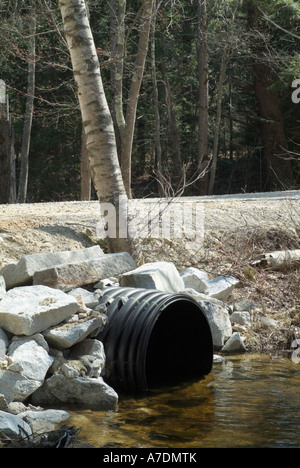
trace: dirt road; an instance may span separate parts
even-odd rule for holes
[[[244,227],[269,226],[276,224],[287,225],[300,223],[300,191],[291,191],[287,192],[279,192],[255,194],[245,194],[204,197],[184,197],[173,199],[171,203],[175,208],[178,204],[186,206],[202,206],[204,210],[206,229],[212,230],[237,229]],[[99,203],[95,201],[87,202],[76,201],[74,202],[64,202],[12,205],[0,205],[0,232],[6,231],[10,226],[13,230],[45,223],[52,225],[80,225],[80,223],[92,228],[99,219]],[[160,199],[129,200],[130,210],[138,209],[145,212],[162,202]],[[163,202],[169,203],[171,201],[163,200]]]

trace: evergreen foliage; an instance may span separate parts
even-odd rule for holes
[[[300,189],[300,104],[292,101],[293,81],[300,78],[300,5],[298,0],[213,0],[208,3],[208,32],[207,36],[209,91],[208,154],[212,155],[215,138],[218,98],[222,90],[221,121],[214,192],[219,194],[282,189]],[[80,199],[80,165],[82,146],[82,126],[75,85],[57,2],[53,0],[36,0],[37,19],[36,46],[36,91],[29,160],[28,202],[75,200]],[[155,55],[163,176],[165,183],[165,195],[199,195],[199,186],[195,178],[198,161],[197,145],[198,135],[199,93],[197,53],[198,3],[206,0],[168,0],[156,3]],[[27,90],[28,4],[25,0],[0,0],[2,22],[0,26],[0,76],[7,84],[17,160],[17,175],[20,169],[20,155]],[[138,105],[132,159],[132,188],[134,197],[158,196],[155,142],[155,114],[153,94],[153,77],[149,48]],[[282,116],[284,137],[284,156],[291,168],[288,176],[279,177],[278,185],[271,181],[265,157],[263,121],[269,117],[260,109],[256,83],[257,72],[261,64],[270,75],[268,82],[261,100],[274,96],[279,99],[278,115]],[[109,1],[88,0],[91,25],[99,56],[107,97],[111,107],[113,99],[110,70],[111,63]],[[123,96],[125,109],[137,49],[139,17],[142,1],[127,2],[125,21],[125,34],[126,44],[124,61]],[[226,53],[228,58],[224,79],[220,84],[221,63]],[[180,158],[180,169],[174,158],[178,149]],[[167,97],[172,98],[172,109]],[[172,122],[169,114],[173,109]]]

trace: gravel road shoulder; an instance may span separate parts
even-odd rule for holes
[[[49,203],[0,205],[0,265],[19,258],[23,255],[31,252],[81,248],[95,242],[96,226],[100,219],[99,203],[95,201],[87,202],[76,201]],[[204,216],[204,235],[206,239],[213,236],[218,239],[238,237],[247,232],[277,230],[286,231],[294,235],[299,235],[300,223],[300,191],[293,192],[276,192],[269,194],[248,194],[195,198],[185,197],[171,200],[171,209],[177,225],[177,214],[180,208],[188,215],[200,207]],[[151,214],[163,202],[157,199],[129,200],[129,210],[134,214],[136,226],[139,222],[145,230],[142,236],[142,242],[145,246],[150,239],[156,239],[166,243],[166,250],[171,245],[182,247],[182,239],[172,237],[172,230],[169,236],[162,238],[153,234],[145,222],[145,213]],[[169,203],[164,200],[163,204]]]

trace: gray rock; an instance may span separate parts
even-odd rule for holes
[[[27,408],[25,404],[21,402],[12,402],[8,404],[6,409],[4,410],[12,414],[18,415],[18,414],[22,412],[27,411]]]
[[[246,351],[246,349],[243,341],[239,334],[239,333],[236,332],[232,334],[232,335],[226,342],[221,351],[221,352],[228,353],[241,353]]]
[[[136,264],[132,257],[126,252],[123,253],[107,254],[96,259],[88,260],[66,264],[36,272],[33,276],[33,284],[40,284],[60,289],[66,292],[81,286],[93,284],[103,279],[113,275],[118,275],[129,271],[136,268]]]
[[[107,317],[100,313],[99,316],[84,321],[71,323],[64,323],[57,326],[51,328],[43,332],[45,338],[51,347],[61,350],[71,347],[88,337],[93,332],[97,329],[97,333],[101,331],[107,321]]]
[[[264,328],[275,327],[277,326],[277,321],[271,318],[266,317],[262,316],[258,318],[259,325]]]
[[[48,352],[49,352],[49,347],[47,343],[42,334],[38,333],[35,334],[30,336],[31,337],[21,336],[13,336],[11,340],[11,344],[9,348],[9,352],[10,351],[16,348],[16,342],[25,342],[29,340],[31,340],[35,341],[38,345],[42,347]]]
[[[4,370],[0,369],[0,386],[2,394],[4,395],[8,403],[12,401],[23,401],[36,390],[41,384],[40,382],[33,380],[28,380],[26,377],[22,378],[21,367],[17,372],[16,368],[14,371],[7,369]]]
[[[73,379],[71,378],[81,377],[79,376],[96,378],[100,377],[105,361],[96,357],[92,355],[84,355],[77,359],[70,359],[64,362],[58,369],[56,373],[62,374],[67,377]]]
[[[185,288],[182,292],[181,290],[180,293],[189,295],[190,296],[198,302],[201,301],[207,301],[217,305],[223,306],[223,301],[220,300],[205,294],[201,293],[198,292],[193,289],[189,288]]]
[[[6,285],[4,277],[0,275],[0,301],[2,300],[6,293]]]
[[[98,288],[101,290],[107,287],[114,286],[119,286],[119,283],[117,278],[113,277],[111,278],[106,278],[102,280],[101,279],[98,283],[94,284],[94,288]]]
[[[67,362],[63,364],[62,365],[59,373],[63,374],[66,377],[70,379],[77,378],[75,377],[80,377],[81,375],[85,375],[85,371],[81,370],[80,369],[80,368],[74,367],[74,364],[76,363],[71,362]],[[83,366],[80,362],[80,365],[83,370]]]
[[[194,267],[191,267],[187,269],[180,273],[180,275],[184,282],[185,288],[190,288],[198,292],[199,293],[203,293],[205,294],[207,290],[207,283],[209,280],[207,273],[198,269]]]
[[[84,340],[72,347],[70,355],[71,358],[76,359],[80,358],[81,356],[90,355],[95,357],[103,362],[103,367],[105,364],[105,360],[106,356],[105,355],[104,346],[102,342],[96,339],[93,339],[89,338]]]
[[[233,307],[233,311],[246,311],[250,312],[252,310],[256,308],[256,305],[252,302],[248,300],[244,300],[234,303]]]
[[[4,395],[0,393],[0,410],[7,411],[8,405],[8,403]]]
[[[18,414],[18,417],[23,419],[26,423],[30,425],[31,429],[34,434],[42,433],[54,430],[62,423],[70,418],[70,414],[68,412],[63,410],[48,409],[46,410],[37,411],[29,410]]]
[[[5,332],[0,328],[0,359],[6,355],[7,350],[9,343],[8,337],[7,336]],[[1,388],[0,390],[1,392]]]
[[[23,401],[26,399],[43,384],[46,374],[53,361],[53,357],[50,357],[45,347],[40,345],[35,339],[28,338],[26,339],[20,339],[12,342],[8,349],[9,365],[4,369],[0,369],[0,389],[8,404],[13,401]]]
[[[75,405],[82,408],[97,409],[115,409],[118,399],[117,393],[103,381],[102,377],[97,378],[79,377],[70,379],[61,374],[55,374],[45,381],[44,385],[37,390],[32,396],[33,404],[38,404],[43,406],[47,406],[63,404]]]
[[[21,418],[15,415],[2,411],[0,411],[0,431],[6,435],[6,436],[11,437],[20,435],[24,438],[24,433],[31,437],[32,431],[29,424],[28,424]]]
[[[247,326],[251,325],[251,317],[249,312],[245,311],[236,311],[232,313],[231,317],[231,321],[232,323],[234,322],[240,325],[247,325]]]
[[[235,323],[232,326],[232,328],[233,332],[237,332],[241,334],[243,334],[247,333],[248,329],[248,325],[242,325]]]
[[[184,282],[174,264],[170,262],[154,262],[152,263],[147,263],[129,272],[122,275],[120,279],[120,286],[141,288],[150,289],[155,289],[171,293],[177,293],[184,289]]]
[[[64,293],[64,292],[43,286],[26,286],[12,289],[8,291],[3,299],[0,303],[0,327],[16,335],[25,335],[29,336],[44,330],[70,317],[79,310],[79,305],[75,298]]]
[[[76,288],[67,293],[74,297],[79,301],[83,301],[81,302],[88,308],[92,309],[98,305],[99,301],[100,294],[98,294],[94,292],[87,291],[86,289],[82,288]]]
[[[213,357],[213,363],[215,364],[222,363],[224,361],[224,357],[220,355],[214,354]]]
[[[87,369],[86,374],[88,377],[92,377],[96,378],[100,377],[105,365],[105,360],[94,357],[96,356],[90,355],[82,355],[80,359],[86,369]]]
[[[45,349],[45,345],[39,343],[42,339],[44,342],[42,335],[40,340],[32,337],[15,341],[11,343],[8,349],[8,357],[9,355],[14,362],[8,368],[13,371],[17,363],[22,369],[22,376],[32,380],[36,380],[43,383],[46,374],[54,359],[48,355],[48,349]]]
[[[218,351],[221,349],[232,334],[232,328],[229,313],[222,307],[206,301],[200,301],[199,303],[202,309],[205,314],[210,326],[212,334],[213,342],[214,349]]]
[[[18,286],[31,284],[35,272],[56,266],[72,262],[76,262],[99,257],[105,255],[99,245],[88,248],[79,250],[45,253],[29,254],[22,257],[18,262],[7,265],[3,267],[0,273],[3,275],[6,283],[6,288],[9,289]]]
[[[220,276],[215,278],[211,280],[208,277],[207,273],[193,267],[191,267],[181,273],[180,275],[183,280],[185,285],[185,289],[191,289],[200,294],[203,294],[212,298],[221,300],[222,301],[226,301],[232,293],[233,289],[239,282],[239,280],[231,276]]]
[[[228,275],[229,276],[220,276],[212,280],[210,280],[206,283],[207,287],[207,294],[212,297],[219,299],[223,301],[226,301],[232,293],[234,288],[239,282],[239,280],[233,277]]]

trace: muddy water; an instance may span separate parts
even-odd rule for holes
[[[183,448],[250,447],[300,447],[300,364],[295,364],[289,359],[258,355],[245,355],[227,358],[221,363],[215,364],[212,373],[203,380],[170,389],[162,389],[143,398],[121,398],[116,412],[102,412],[82,411],[72,412],[72,424],[81,427],[80,439],[97,447]]]

